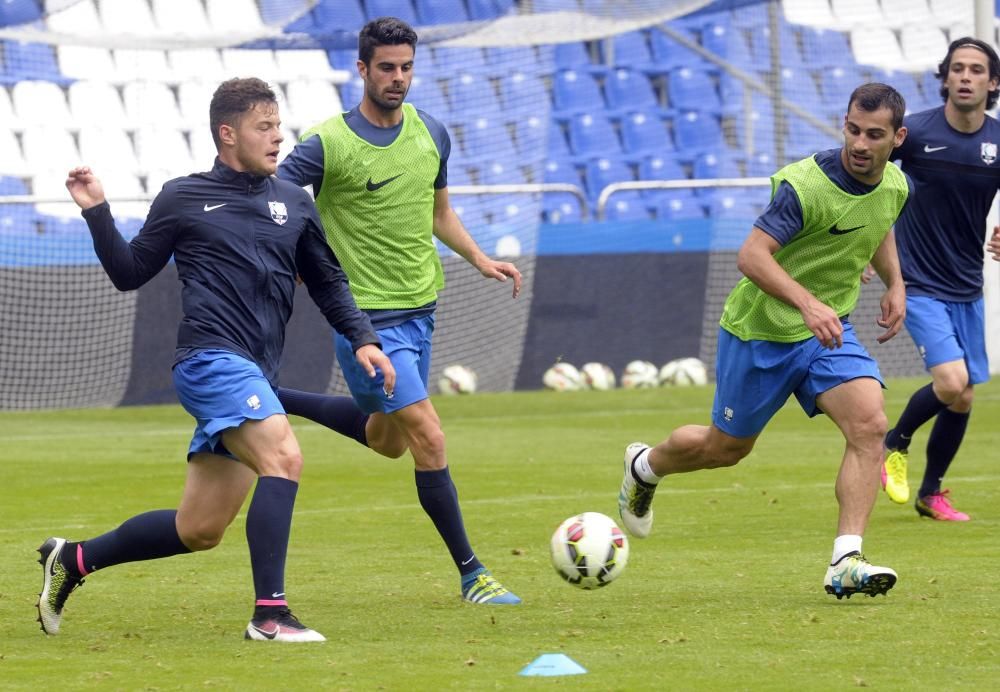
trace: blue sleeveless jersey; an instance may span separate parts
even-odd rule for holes
[[[980,131],[970,134],[958,132],[948,124],[942,106],[907,116],[904,123],[909,130],[905,142],[893,153],[913,182],[915,192],[896,224],[896,236],[902,271],[909,295],[926,296],[948,301],[964,302],[976,300],[982,295],[984,250],[987,233],[987,216],[1000,182],[1000,122],[988,115]]]

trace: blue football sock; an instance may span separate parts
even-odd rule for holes
[[[886,447],[893,450],[907,450],[911,439],[917,429],[944,409],[946,405],[938,399],[934,393],[932,384],[927,384],[913,394],[894,428],[886,436]]]
[[[264,476],[259,478],[247,514],[245,529],[250,555],[257,605],[282,605],[286,603],[284,580],[285,564],[293,511],[298,486],[297,482],[278,477]]]
[[[926,454],[926,467],[918,497],[924,497],[940,491],[941,482],[954,458],[963,439],[968,424],[970,413],[957,413],[946,408],[939,413],[928,440]]]
[[[457,491],[451,479],[449,469],[446,467],[440,470],[426,471],[415,471],[415,480],[420,504],[431,519],[446,545],[461,575],[465,575],[483,567],[482,563],[476,557],[467,538],[457,496]]]
[[[61,559],[63,566],[73,574],[85,574],[117,564],[156,559],[192,552],[181,541],[176,528],[176,510],[155,510],[132,517],[113,530],[94,538],[78,543],[67,543],[62,552]]]
[[[303,417],[329,428],[340,434],[355,440],[367,447],[366,424],[369,417],[358,407],[352,397],[324,395],[279,387],[277,393],[286,413]]]

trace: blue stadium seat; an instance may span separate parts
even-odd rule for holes
[[[734,99],[730,105],[734,106],[732,113],[733,118],[732,127],[737,145],[742,149],[746,149],[750,143],[747,137],[752,137],[753,151],[774,152],[776,137],[772,103],[771,99],[755,91],[751,98],[751,105],[748,112],[745,107],[734,108],[743,101]],[[747,135],[747,117],[752,130],[751,134]]]
[[[721,125],[718,117],[710,113],[693,110],[681,113],[673,119],[675,141],[679,149],[693,155],[706,150],[713,150],[719,148],[722,143],[722,134]]]
[[[456,186],[465,186],[475,184],[473,173],[475,169],[470,166],[462,164],[459,158],[449,158],[448,164],[447,183],[449,187]]]
[[[751,3],[733,10],[730,15],[730,19],[734,27],[741,29],[758,30],[767,26],[769,21],[768,10],[765,5],[757,3]]]
[[[753,223],[760,214],[760,210],[752,197],[741,192],[720,190],[717,194],[711,197],[709,208],[709,217],[716,220],[727,219],[744,221],[749,225]]]
[[[721,101],[708,71],[683,67],[671,69],[668,75],[667,94],[670,107],[679,110],[698,110],[716,113],[721,112]]]
[[[572,152],[569,146],[567,135],[562,125],[556,121],[552,120],[549,122],[548,145],[548,155],[553,157],[568,158],[572,158]]]
[[[702,44],[705,49],[744,69],[752,64],[753,58],[748,44],[743,32],[733,27],[727,16],[706,22],[701,28]]]
[[[782,67],[780,74],[782,85],[782,93],[785,99],[811,112],[818,114],[824,112],[824,106],[821,94],[812,76],[807,70],[790,67]]]
[[[340,94],[341,102],[345,110],[350,110],[357,106],[361,101],[364,91],[364,84],[360,77],[355,77],[350,80],[340,85]]]
[[[609,118],[601,110],[590,113],[579,113],[571,119],[569,127],[569,139],[572,152],[581,160],[599,156],[604,157],[621,153],[621,148],[617,134]]]
[[[710,66],[699,54],[675,41],[654,27],[650,31],[649,36],[652,58],[657,70],[663,72],[679,67],[706,68]],[[688,31],[685,36],[697,44],[697,37],[693,34]]]
[[[283,31],[286,33],[303,33],[311,35],[315,35],[325,33],[318,28],[312,11],[311,10],[303,14],[293,21],[284,26]]]
[[[644,201],[635,191],[621,191],[610,197],[605,208],[605,219],[612,221],[645,221],[650,219],[650,214]]]
[[[503,110],[492,83],[476,75],[461,72],[448,82],[448,88],[452,113],[456,118],[463,119],[473,118],[484,113],[489,114],[504,115]]]
[[[485,117],[481,117],[465,125],[462,149],[467,159],[479,165],[481,170],[491,162],[499,162],[507,168],[512,167],[518,159],[517,152],[506,127],[502,122]]]
[[[5,27],[28,23],[36,20],[41,17],[41,12],[40,3],[35,0],[4,0],[0,5],[0,27]]]
[[[404,21],[412,25],[418,25],[416,13],[410,0],[364,0],[366,15],[369,20],[385,16],[395,17]]]
[[[549,145],[547,138],[551,135],[550,122],[547,118],[532,115],[520,119],[514,122],[515,138],[518,152],[523,163],[529,165],[534,162],[543,160],[548,157]],[[563,139],[561,130],[558,134],[559,139]]]
[[[585,167],[585,188],[589,199],[593,201],[597,199],[600,193],[607,185],[617,182],[633,181],[635,179],[631,167],[621,159],[603,157],[590,160]]]
[[[746,173],[747,177],[769,177],[777,171],[778,167],[773,155],[767,152],[758,152],[747,158],[746,165]]]
[[[801,118],[793,115],[788,115],[788,136],[784,153],[793,159],[803,158],[819,151],[835,147],[839,143],[837,139],[831,135],[823,132]]]
[[[605,91],[609,110],[621,113],[626,113],[643,110],[649,111],[663,108],[661,104],[650,79],[639,71],[627,68],[617,68],[609,73],[605,79]]]
[[[4,175],[0,175],[0,195],[6,196],[11,195],[24,195],[31,194],[27,185],[22,179],[17,177]],[[6,210],[6,207],[0,207],[0,209]]]
[[[941,86],[941,82],[936,76],[936,70],[926,70],[920,78],[922,86],[922,90],[929,107],[934,106],[939,106],[943,104],[943,100],[940,94]]]
[[[563,158],[551,157],[545,164],[543,174],[543,182],[548,183],[561,183],[582,186],[582,180],[580,172],[575,163],[569,158]]]
[[[542,213],[544,222],[553,224],[581,222],[582,216],[579,199],[568,193],[558,192],[556,193],[545,193],[543,197],[543,206]]]
[[[446,121],[450,119],[451,111],[447,100],[442,90],[441,83],[435,79],[418,75],[413,78],[406,98],[408,102],[439,120]]]
[[[504,2],[494,2],[494,0],[467,0],[469,18],[474,21],[494,19],[506,13],[512,3],[510,1]]]
[[[800,69],[804,67],[804,61],[798,46],[798,39],[790,26],[782,22],[779,32],[779,41],[778,52],[781,65]],[[770,70],[772,41],[769,27],[764,27],[756,31],[750,32],[751,42],[752,65],[755,69]]]
[[[514,73],[525,74],[535,76],[545,73],[543,66],[540,65],[534,48],[530,46],[516,46],[514,47],[486,47],[485,52],[485,63],[484,72],[492,77],[504,78]]]
[[[534,75],[518,71],[510,73],[499,81],[501,99],[505,116],[514,119],[519,119],[533,115],[548,117],[551,107],[549,93],[542,79]]]
[[[827,30],[808,27],[802,27],[800,34],[803,50],[803,58],[805,63],[810,66],[820,68],[854,63],[853,54],[846,33],[834,30]]]
[[[657,68],[652,58],[646,34],[641,31],[632,31],[614,35],[611,40],[611,55],[604,56],[604,64],[610,67],[626,67],[642,71],[651,71],[656,72]]]
[[[599,74],[607,70],[604,66],[595,64],[591,58],[589,50],[584,42],[577,41],[566,43],[557,43],[553,48],[553,54],[554,68],[559,71],[564,70],[586,71]]]
[[[514,157],[507,159],[498,159],[490,161],[480,167],[479,172],[480,184],[488,185],[501,184],[522,184],[528,182],[523,171],[517,164],[518,159]]]
[[[42,43],[23,42],[11,40],[3,40],[2,44],[5,61],[5,80],[9,83],[24,80],[42,80],[55,82],[66,86],[73,81],[63,76],[59,70],[53,46]]]
[[[729,156],[714,152],[705,152],[695,158],[692,168],[693,177],[697,179],[728,178],[741,178],[743,174],[737,161]]]
[[[668,156],[654,155],[646,158],[639,164],[639,180],[648,181],[674,181],[687,180],[688,176],[686,170],[678,160]],[[654,206],[665,196],[678,196],[689,197],[693,196],[692,188],[677,188],[675,189],[651,189],[642,191],[642,196]]]
[[[553,93],[556,116],[567,117],[571,114],[598,109],[603,109],[605,104],[600,88],[595,80],[586,71],[568,70],[560,70],[553,77]]]
[[[469,21],[469,15],[464,2],[460,0],[414,0],[416,13],[420,25],[433,25]]]
[[[620,123],[623,146],[626,153],[632,155],[669,152],[675,149],[674,144],[661,117],[656,112],[640,111],[631,113],[622,118]]]
[[[877,70],[872,73],[872,80],[890,85],[896,89],[906,100],[907,113],[917,112],[942,104],[935,90],[931,95],[932,99],[926,98],[919,85],[917,78],[913,73],[899,71]]]
[[[356,48],[351,48],[347,49],[332,49],[327,51],[328,60],[331,66],[335,69],[345,70],[349,72],[353,75],[357,73],[356,65],[358,57],[358,52]]]
[[[311,12],[317,30],[322,33],[330,33],[337,31],[357,32],[366,23],[367,19],[359,0],[320,0]],[[355,58],[358,51],[353,50]]]
[[[856,87],[867,81],[857,69],[849,66],[829,68],[820,72],[820,87],[825,113],[829,116],[841,120],[846,113],[849,99],[851,94]]]
[[[444,76],[458,71],[469,74],[483,74],[488,72],[487,65],[483,51],[477,47],[462,47],[438,46],[433,49],[433,62],[437,71]]]
[[[705,218],[705,211],[700,201],[695,197],[688,195],[679,195],[664,191],[665,194],[657,198],[656,208],[656,217],[663,220],[672,221],[693,220]]]

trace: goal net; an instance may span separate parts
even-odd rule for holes
[[[849,91],[866,80],[893,83],[915,111],[940,103],[930,70],[948,36],[972,32],[972,0],[950,1],[947,22],[932,11],[938,3],[919,2],[934,33],[911,37],[912,16],[888,15],[895,2],[876,3],[881,20],[834,13],[849,4],[821,1],[593,0],[410,0],[362,3],[356,0],[52,0],[6,4],[0,12],[4,88],[0,88],[0,326],[0,409],[111,405],[130,400],[143,368],[157,367],[135,349],[148,340],[135,295],[115,292],[95,259],[86,228],[63,186],[66,169],[83,161],[99,172],[123,233],[137,233],[152,197],[169,178],[208,168],[215,154],[207,122],[210,93],[226,77],[254,75],[269,81],[279,95],[288,154],[300,131],[360,101],[362,87],[355,71],[357,31],[373,7],[388,8],[414,25],[420,37],[409,101],[445,123],[453,140],[448,179],[452,203],[477,242],[492,256],[514,260],[526,278],[523,296],[511,301],[508,286],[487,280],[441,245],[447,281],[439,302],[431,382],[446,365],[461,363],[477,372],[481,391],[509,391],[519,376],[532,312],[533,285],[550,229],[594,227],[613,235],[622,253],[642,251],[629,231],[635,224],[684,229],[708,255],[699,354],[711,366],[722,302],[738,278],[734,254],[768,199],[767,177],[783,163],[838,144]],[[923,369],[906,334],[874,350],[886,375],[918,374]],[[864,287],[854,321],[863,340],[872,346],[880,291],[877,281]],[[311,379],[315,388],[346,392],[338,369],[330,366]],[[635,341],[649,319],[670,322],[672,314],[649,314],[635,295]],[[720,178],[726,187],[695,187],[696,183]],[[641,183],[636,190],[608,188],[621,182]],[[657,283],[670,292],[670,276]],[[849,3],[859,13],[866,3]]]

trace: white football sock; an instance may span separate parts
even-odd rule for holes
[[[831,562],[831,564],[835,564],[845,555],[852,552],[861,552],[862,544],[862,535],[845,535],[837,536],[835,540]]]
[[[656,485],[662,478],[657,476],[650,467],[648,459],[651,448],[647,448],[635,459],[632,466],[634,475],[640,480],[650,485]]]

